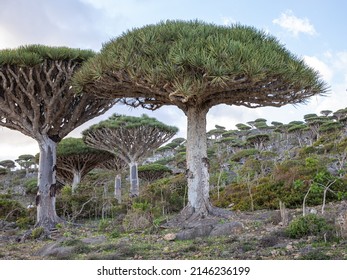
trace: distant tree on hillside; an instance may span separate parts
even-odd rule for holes
[[[318,140],[320,136],[320,127],[325,123],[329,121],[329,120],[327,117],[323,116],[318,116],[315,114],[309,114],[304,116],[305,121],[308,127],[311,132],[311,145],[314,140]]]
[[[219,139],[226,130],[225,131],[225,127],[217,125],[215,125],[215,128],[207,132],[207,137],[211,139]]]
[[[323,110],[319,113],[321,114],[326,117],[327,117],[334,112],[330,110]]]
[[[128,164],[130,169],[130,196],[139,196],[138,170],[137,168],[139,161],[147,157],[159,147],[173,137],[177,133],[178,129],[175,127],[166,125],[153,118],[143,115],[140,117],[136,117],[117,115],[113,115],[108,119],[92,126],[83,132],[83,139],[88,146],[107,151],[114,154]]]
[[[246,141],[248,142],[246,143],[253,145],[255,149],[262,150],[265,148],[265,143],[269,141],[270,140],[270,136],[267,134],[257,134],[249,136],[248,136]]]
[[[88,50],[72,49],[64,47],[52,47],[37,45],[31,45],[12,49],[0,50],[0,126],[19,131],[37,141],[40,149],[40,156],[38,180],[38,192],[36,200],[37,206],[37,226],[42,226],[47,229],[52,228],[62,220],[57,216],[55,207],[56,195],[56,146],[58,142],[76,127],[93,118],[103,113],[113,105],[115,101],[101,99],[82,91],[78,94],[73,92],[70,83],[73,73],[88,59],[94,56],[94,52]]]
[[[237,123],[239,124],[236,124],[236,127],[241,131],[247,131],[251,129],[251,126],[246,125],[241,123]],[[251,123],[252,127],[254,124],[252,121]]]
[[[304,143],[303,144],[303,139],[305,131],[307,131],[308,127],[304,124],[303,123],[299,124],[294,124],[290,125],[288,129],[288,133],[294,135],[294,140],[295,138],[298,142],[300,147],[302,147]]]
[[[72,186],[72,193],[74,193],[82,179],[93,169],[102,162],[107,161],[113,158],[113,155],[107,152],[94,149],[89,147],[85,144],[81,138],[65,138],[58,144],[57,149],[57,177],[61,179],[63,182]]]
[[[24,154],[17,157],[19,158],[15,160],[20,166],[26,170],[26,176],[30,175],[29,174],[29,170],[31,166],[36,165],[36,163],[35,156],[28,154]]]
[[[4,161],[0,161],[0,167],[6,168],[6,170],[11,171],[11,169],[16,167],[15,162],[11,160],[2,160]]]

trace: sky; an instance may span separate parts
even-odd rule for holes
[[[236,123],[244,123],[260,118],[268,119],[268,125],[273,121],[288,123],[294,120],[303,120],[304,115],[310,113],[320,114],[323,109],[335,111],[347,107],[347,41],[345,37],[347,1],[341,0],[293,0],[289,1],[283,0],[184,0],[50,0],[0,0],[0,49],[13,48],[29,44],[41,44],[53,46],[64,46],[99,51],[103,44],[129,30],[149,24],[154,24],[167,19],[192,20],[198,19],[210,23],[221,25],[230,25],[236,23],[252,26],[265,31],[274,36],[290,51],[299,57],[304,59],[307,64],[317,70],[331,89],[327,97],[312,97],[306,105],[287,105],[280,108],[268,107],[253,109],[243,107],[220,105],[213,107],[207,115],[207,130],[213,129],[216,124],[224,126],[228,129],[235,129]],[[80,137],[83,130],[115,113],[137,116],[145,113],[167,124],[177,126],[179,130],[177,137],[186,137],[186,117],[180,110],[172,106],[165,106],[154,112],[141,109],[133,109],[123,105],[116,105],[102,116],[95,118],[72,131],[67,137]],[[15,160],[22,154],[36,154],[39,150],[36,141],[15,131],[0,127],[0,161],[7,159]]]

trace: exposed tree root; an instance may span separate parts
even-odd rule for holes
[[[176,216],[165,224],[164,227],[185,228],[192,228],[196,226],[199,226],[203,224],[209,225],[218,223],[222,219],[231,219],[235,214],[231,211],[226,209],[215,207],[209,204],[206,208],[197,211],[192,207],[188,205]]]

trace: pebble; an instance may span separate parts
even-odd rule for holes
[[[170,234],[166,234],[163,238],[164,240],[169,241],[174,241],[176,238],[176,234],[172,233],[168,233]]]

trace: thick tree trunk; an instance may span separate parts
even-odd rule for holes
[[[196,107],[189,107],[187,111],[185,111],[187,118],[187,139],[186,150],[187,166],[186,173],[188,184],[188,203],[178,216],[168,222],[167,226],[186,226],[187,224],[190,226],[194,225],[202,219],[208,220],[213,217],[230,218],[233,213],[229,210],[213,207],[209,199],[209,193],[210,189],[209,182],[209,162],[207,156],[206,114],[207,116],[208,109]]]
[[[121,202],[122,203],[121,185],[121,175],[119,174],[117,174],[115,178],[115,197],[120,205]]]
[[[206,116],[209,109],[203,109],[192,107],[190,107],[186,113],[188,125],[187,126],[187,167],[188,193],[188,203],[185,209],[183,210],[187,215],[197,217],[204,217],[211,211],[211,205],[209,199],[209,164],[207,156],[207,147],[206,124]]]
[[[73,176],[72,189],[72,193],[76,193],[75,192],[78,186],[81,181],[81,172],[76,170],[73,170]]]
[[[39,141],[40,155],[39,165],[38,182],[38,193],[36,198],[37,212],[37,219],[36,226],[41,226],[48,230],[54,228],[56,224],[62,221],[57,215],[55,205],[56,199],[55,194],[56,196],[56,143],[47,136],[42,136]]]
[[[130,162],[129,166],[130,170],[130,197],[138,197],[139,195],[139,186],[138,173],[137,162]]]

